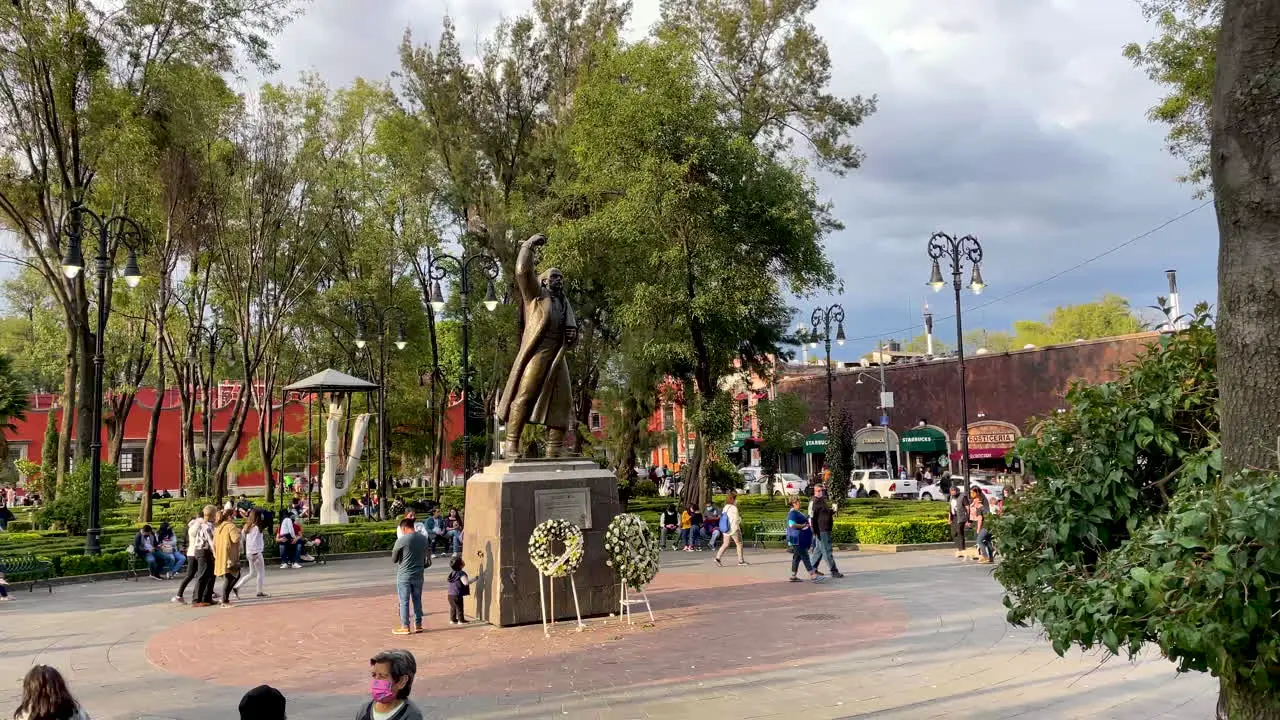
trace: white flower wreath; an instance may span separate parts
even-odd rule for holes
[[[551,519],[543,522],[536,527],[529,540],[529,548],[530,558],[533,564],[544,577],[565,577],[573,574],[582,563],[584,552],[584,537],[582,531],[574,524],[564,519]],[[564,544],[564,551],[561,555],[552,551],[555,540]]]
[[[605,547],[608,558],[606,564],[615,569],[620,579],[630,588],[639,591],[657,575],[659,560],[658,545],[647,523],[635,514],[620,514],[610,522],[605,535]]]

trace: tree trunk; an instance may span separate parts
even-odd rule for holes
[[[1280,334],[1274,331],[1280,315],[1280,295],[1275,291],[1280,264],[1280,118],[1280,55],[1276,43],[1280,33],[1280,4],[1273,0],[1226,0],[1218,49],[1212,118],[1211,157],[1220,239],[1219,261],[1218,374],[1220,383],[1223,472],[1230,474],[1246,466],[1275,467],[1276,428],[1280,426]]]
[[[136,398],[135,392],[127,392],[113,398],[111,404],[111,420],[107,423],[108,429],[108,456],[110,464],[118,466],[124,438],[127,420]]]
[[[152,518],[152,506],[151,495],[154,490],[154,461],[158,428],[163,408],[166,388],[165,365],[163,355],[163,344],[164,340],[163,325],[164,321],[162,317],[156,339],[157,376],[155,391],[155,401],[149,417],[148,431],[143,450],[143,487],[139,521],[147,524]]]
[[[68,334],[66,353],[66,366],[64,374],[64,392],[62,400],[62,421],[58,436],[57,456],[55,461],[56,473],[56,480],[51,486],[55,491],[62,487],[69,462],[73,427],[74,410],[77,400],[77,386],[79,370],[78,350],[79,346],[73,334]]]
[[[1280,717],[1280,708],[1277,704],[1277,699],[1274,694],[1259,693],[1250,686],[1234,683],[1225,678],[1219,678],[1219,697],[1216,709],[1216,720],[1274,720]]]
[[[92,411],[94,399],[94,369],[93,358],[95,346],[94,335],[87,328],[87,319],[85,329],[78,334],[79,350],[78,390],[75,406],[75,416],[76,420],[74,430],[76,441],[72,459],[77,462],[88,459],[95,432],[101,434],[101,428],[93,428]]]
[[[1280,314],[1280,295],[1276,291],[1280,260],[1280,119],[1280,46],[1280,4],[1274,0],[1225,0],[1217,55],[1211,127],[1211,164],[1220,238],[1218,270],[1219,297],[1217,326],[1223,472],[1228,475],[1247,467],[1275,468],[1276,429],[1280,423],[1280,336],[1274,329]],[[1217,717],[1226,720],[1280,719],[1280,707],[1275,693],[1260,693],[1231,676],[1221,678]]]

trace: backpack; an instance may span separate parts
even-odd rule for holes
[[[728,533],[730,528],[728,514],[723,512],[722,513],[719,520],[719,529],[721,533],[726,534]]]

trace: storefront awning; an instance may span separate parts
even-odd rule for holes
[[[899,438],[893,430],[881,427],[867,427],[855,433],[855,453],[883,453],[886,449],[886,436],[888,444],[887,448],[889,452],[897,452],[899,448]]]
[[[900,440],[902,449],[907,452],[916,453],[945,453],[947,449],[947,438],[943,432],[933,427],[922,426],[913,428],[902,435]]]
[[[803,445],[805,454],[825,454],[828,440],[827,433],[820,432],[811,434],[805,437]]]

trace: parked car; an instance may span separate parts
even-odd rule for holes
[[[887,470],[881,469],[858,469],[851,472],[849,496],[855,497],[858,486],[861,485],[866,489],[868,496],[878,498],[882,497],[889,498],[916,499],[918,495],[917,484],[914,478],[909,477],[904,480],[893,478]]]
[[[785,496],[796,496],[805,495],[808,487],[808,481],[798,475],[787,473],[777,473],[774,478],[773,492]]]
[[[917,492],[918,499],[926,501],[945,500],[948,494],[943,492],[940,484],[933,482],[927,482],[919,486]]]

